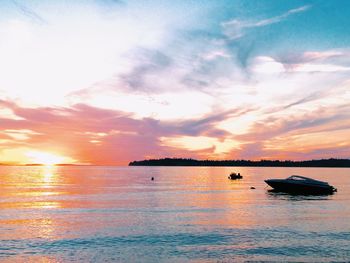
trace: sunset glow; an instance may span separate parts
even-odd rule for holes
[[[0,0],[0,262],[161,262],[350,262],[350,231],[350,180],[350,0],[59,0]]]
[[[179,1],[50,1],[1,1],[0,37],[0,164],[39,163],[43,164],[76,163],[107,165],[125,165],[130,161],[148,158],[179,157],[206,159],[287,159],[350,158],[350,37],[348,33],[349,3],[345,1],[324,3],[320,1],[257,1],[255,5],[245,1]]]
[[[58,164],[64,162],[65,158],[60,156],[49,153],[43,152],[29,151],[31,152],[27,152],[26,154],[30,159],[32,162],[33,163],[47,165],[51,165]]]

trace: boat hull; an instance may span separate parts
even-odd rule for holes
[[[269,179],[264,181],[276,191],[281,192],[282,192],[298,194],[331,194],[335,192],[336,190],[332,186],[328,185],[322,186],[324,185],[315,185],[307,184],[296,182],[288,182],[288,180],[273,179]]]

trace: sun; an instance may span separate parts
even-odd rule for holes
[[[64,157],[50,153],[44,152],[34,151],[31,151],[26,153],[26,155],[30,158],[32,163],[42,164],[44,165],[48,165],[48,166],[57,164],[62,163],[65,159],[65,157]]]

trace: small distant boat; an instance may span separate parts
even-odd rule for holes
[[[239,174],[241,173],[235,174],[237,173],[231,173],[228,177],[228,179],[234,180],[241,179],[244,177]]]
[[[325,182],[302,176],[297,175],[293,175],[285,179],[269,179],[264,181],[276,191],[291,193],[308,194],[331,194],[337,191],[337,189]]]

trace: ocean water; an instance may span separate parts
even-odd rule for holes
[[[247,167],[11,167],[1,166],[0,171],[0,262],[243,262],[247,261],[304,262],[350,262],[350,169],[326,168],[269,168]],[[270,178],[284,178],[292,174],[298,174],[326,181],[338,188],[338,193],[326,196],[294,196],[286,194],[271,193],[263,180]],[[243,180],[231,181],[226,178],[233,171],[239,172],[244,176]]]

